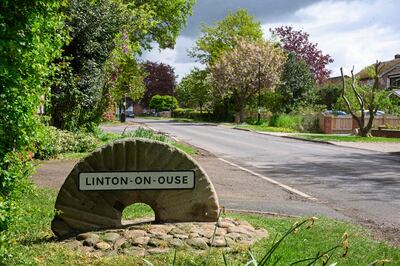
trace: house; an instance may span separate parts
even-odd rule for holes
[[[383,89],[391,90],[400,89],[400,54],[396,54],[392,60],[381,62],[381,69],[380,73],[381,77],[379,80],[379,87]],[[363,70],[356,74],[362,84],[372,85],[374,81],[369,76],[366,69]]]

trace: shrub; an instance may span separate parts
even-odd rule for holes
[[[156,95],[152,97],[152,98],[149,105],[151,109],[156,109],[157,112],[166,111],[172,109],[170,108],[175,109],[178,107],[178,103],[176,99],[177,98],[173,98],[170,96],[166,95],[164,96]]]
[[[37,150],[35,154],[35,158],[42,159],[46,159],[50,158],[55,157],[60,154],[70,152],[84,152],[89,151],[95,148],[99,144],[99,140],[91,133],[81,132],[71,132],[64,130],[60,130],[51,126],[47,126],[40,132],[41,138],[36,144]]]

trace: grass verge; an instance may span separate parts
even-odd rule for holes
[[[296,134],[295,137],[311,140],[325,141],[330,142],[365,142],[372,143],[377,142],[400,143],[400,138],[395,138],[373,137],[364,137],[348,135],[323,134]]]
[[[236,128],[247,129],[254,131],[271,132],[277,132],[292,133],[296,132],[294,129],[281,127],[275,127],[264,125],[253,125],[245,124],[243,125],[237,125],[233,126]]]
[[[117,255],[109,257],[91,257],[62,245],[54,239],[50,230],[50,223],[53,217],[53,209],[57,191],[49,189],[37,189],[33,192],[27,193],[25,197],[19,202],[20,210],[25,219],[16,222],[10,229],[8,233],[12,236],[13,242],[8,255],[3,259],[3,263],[7,265],[127,265],[144,265],[142,257]],[[286,265],[301,259],[314,256],[320,251],[324,251],[337,244],[345,231],[349,236],[349,251],[346,257],[341,256],[343,250],[339,249],[329,263],[337,262],[337,265],[367,265],[376,260],[387,259],[391,261],[388,265],[400,265],[400,249],[381,242],[374,241],[366,230],[350,223],[324,218],[319,218],[313,227],[307,230],[303,228],[294,234],[289,235],[287,239],[281,244],[273,255],[272,262],[279,260],[278,265]],[[262,227],[269,231],[270,237],[256,243],[252,248],[252,252],[257,260],[260,260],[273,243],[275,236],[281,237],[295,222],[303,219],[283,218],[275,218],[253,215],[229,214],[230,217],[246,220],[256,227]],[[185,251],[178,251],[176,255],[176,265],[204,265],[206,260],[205,254]],[[153,214],[152,210],[147,205],[136,204],[124,210],[124,218],[128,219],[138,217],[143,217]],[[244,265],[251,258],[246,248],[242,250],[238,249],[233,253],[225,254],[226,260],[234,265]],[[155,265],[172,265],[174,253],[172,252],[168,254],[145,257]],[[222,250],[213,249],[210,256],[209,265],[224,265]]]

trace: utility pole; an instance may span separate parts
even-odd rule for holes
[[[261,95],[260,91],[261,83],[261,65],[259,61],[258,64],[258,107],[257,120],[257,124],[260,124],[261,115],[260,111],[261,112],[260,108],[261,102]]]

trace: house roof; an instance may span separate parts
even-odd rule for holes
[[[391,70],[395,67],[399,65],[400,65],[400,58],[396,58],[388,61],[381,62],[381,75],[382,75]],[[355,75],[361,80],[367,79],[371,79],[370,78],[367,72],[367,68],[373,65],[370,65],[359,72]]]

